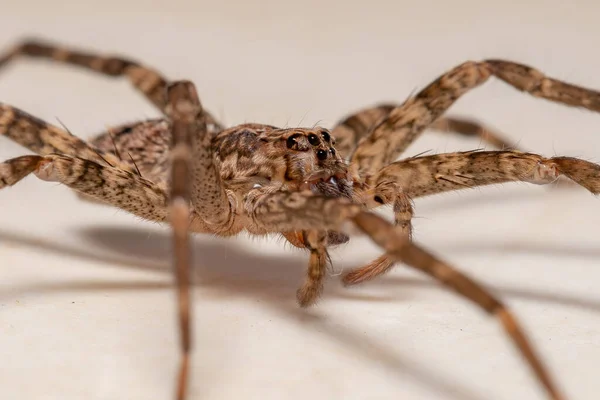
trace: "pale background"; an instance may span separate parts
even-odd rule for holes
[[[253,121],[290,126],[319,124],[331,126],[346,113],[381,100],[402,100],[446,70],[467,59],[506,58],[534,65],[555,77],[600,89],[598,1],[503,1],[337,1],[171,2],[164,6],[150,6],[148,1],[102,1],[102,8],[83,2],[38,2],[3,0],[0,17],[0,47],[6,48],[23,36],[37,36],[98,51],[120,53],[155,67],[171,78],[188,78],[196,82],[205,106],[229,124]],[[195,346],[191,399],[538,399],[546,398],[497,323],[470,304],[418,274],[401,267],[377,281],[347,291],[334,278],[329,279],[323,299],[315,309],[301,310],[295,305],[295,291],[303,279],[307,257],[274,240],[194,238],[197,283],[194,295]],[[66,188],[29,178],[17,186],[0,192],[0,393],[1,399],[171,399],[178,352],[167,229],[114,210],[81,202]],[[570,399],[597,399],[600,388],[600,295],[597,288],[600,281],[600,202],[585,191],[511,184],[416,200],[416,240],[488,286],[515,311]],[[0,99],[56,124],[56,117],[81,137],[89,137],[109,125],[157,115],[124,81],[114,81],[74,69],[32,61],[19,61],[0,73]],[[461,99],[450,113],[473,116],[501,130],[525,148],[546,155],[570,155],[600,162],[600,116],[527,97],[495,80]],[[372,259],[380,253],[365,238],[360,238],[332,253],[337,273]],[[479,142],[429,133],[408,150],[410,155],[429,149],[438,152],[477,148]],[[28,153],[0,137],[0,160]]]

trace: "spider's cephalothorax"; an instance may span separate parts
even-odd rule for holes
[[[323,128],[307,129],[278,129],[272,126],[255,124],[246,124],[222,131],[213,140],[216,164],[225,187],[236,191],[236,196],[241,200],[250,189],[271,185],[290,191],[311,190],[315,193],[335,197],[352,197],[352,185],[345,162],[334,148],[334,141],[329,131]]]
[[[132,123],[111,129],[88,142],[11,106],[0,104],[0,132],[35,153],[0,163],[0,188],[13,185],[31,173],[44,180],[59,182],[77,191],[82,197],[120,208],[147,220],[171,223],[174,234],[174,264],[178,285],[182,359],[178,382],[177,399],[184,399],[191,346],[189,319],[189,231],[229,236],[245,230],[253,234],[282,234],[293,244],[310,252],[306,281],[296,294],[300,306],[314,305],[322,291],[328,263],[327,247],[349,240],[342,230],[344,222],[353,223],[387,252],[382,257],[343,276],[346,285],[361,283],[387,272],[396,261],[424,272],[467,298],[500,321],[552,400],[564,399],[513,316],[502,303],[479,284],[410,241],[413,198],[449,191],[512,181],[547,184],[563,175],[597,195],[600,191],[600,165],[569,157],[548,157],[507,149],[511,146],[498,135],[470,121],[442,116],[459,97],[494,76],[518,89],[547,100],[600,112],[600,93],[547,77],[536,69],[510,61],[489,60],[459,64],[401,104],[388,104],[368,108],[350,115],[332,129],[280,129],[269,125],[247,124],[225,129],[201,106],[193,83],[186,81],[170,82],[157,72],[132,61],[75,51],[39,42],[25,42],[0,58],[0,67],[19,55],[45,58],[80,66],[106,75],[127,77],[164,115],[163,119]],[[472,136],[504,150],[454,153],[415,157],[395,161],[427,127]],[[367,210],[383,205],[393,205],[394,225]]]

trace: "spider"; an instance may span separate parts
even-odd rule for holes
[[[147,220],[170,223],[173,233],[174,270],[177,280],[181,359],[176,386],[176,399],[185,399],[191,346],[189,285],[190,261],[189,232],[230,236],[246,231],[253,235],[281,234],[294,246],[308,250],[309,258],[306,280],[297,292],[298,304],[304,308],[314,304],[321,295],[329,261],[327,248],[347,242],[352,224],[383,248],[385,254],[368,264],[343,275],[345,285],[357,284],[380,276],[399,262],[425,273],[474,303],[499,320],[550,399],[564,398],[512,313],[480,284],[411,241],[412,199],[427,195],[513,181],[548,185],[563,175],[596,195],[600,192],[600,166],[574,157],[550,157],[514,150],[500,136],[471,121],[441,116],[461,96],[493,76],[524,92],[559,103],[600,112],[600,93],[553,79],[528,66],[505,60],[468,61],[446,72],[404,103],[377,105],[351,114],[330,130],[323,128],[280,128],[255,122],[226,128],[202,108],[194,85],[188,81],[169,81],[156,71],[122,57],[107,57],[37,40],[22,42],[0,58],[0,68],[19,56],[42,58],[82,67],[108,76],[124,77],[163,113],[164,117],[113,127],[88,142],[10,105],[0,104],[0,133],[38,154],[13,158],[0,164],[0,188],[13,185],[31,173],[45,181],[59,182],[74,190],[84,199],[111,205]],[[485,142],[504,149],[495,151],[474,151],[420,156],[394,161],[427,127],[481,138]],[[394,224],[368,210],[392,204]]]

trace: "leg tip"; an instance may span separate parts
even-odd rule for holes
[[[319,298],[322,291],[322,286],[305,285],[297,291],[296,295],[298,304],[302,308],[307,308],[316,304]]]
[[[179,373],[177,381],[177,385],[176,400],[185,400],[187,395],[187,389],[189,369],[189,353],[183,353],[182,358],[180,365]]]

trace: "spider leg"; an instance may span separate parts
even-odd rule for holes
[[[21,56],[36,58],[47,59],[62,63],[78,66],[104,75],[117,77],[124,76],[128,78],[133,85],[137,89],[160,110],[164,112],[166,101],[165,95],[168,81],[156,71],[121,57],[105,56],[93,53],[76,50],[38,40],[27,40],[17,45],[0,57],[0,67],[4,66],[10,61]]]
[[[536,69],[509,61],[497,60],[488,60],[480,62],[466,62],[447,72],[400,106],[394,109],[384,118],[378,122],[360,142],[351,157],[352,168],[355,175],[368,182],[384,166],[395,160],[416,138],[420,134],[445,112],[459,97],[488,80],[490,76],[495,76],[517,89],[535,96],[567,105],[586,108],[595,111],[600,111],[600,92],[569,84],[546,76]]]
[[[373,107],[365,108],[345,117],[335,125],[331,132],[332,135],[335,139],[335,149],[344,159],[348,158],[356,148],[361,139],[367,135],[373,126],[388,115],[398,105],[388,104],[380,104]]]
[[[401,234],[405,235],[410,241],[412,238],[412,219],[414,215],[414,211],[411,199],[401,190],[396,186],[393,192],[393,208],[395,225]],[[355,269],[343,275],[342,282],[346,285],[351,285],[363,282],[374,278],[387,272],[394,266],[395,262],[388,254],[384,254],[363,267]],[[377,195],[377,199],[383,204],[387,203],[383,197]]]
[[[374,188],[368,195],[381,200],[385,203],[392,202],[398,187],[402,187],[406,194],[412,198],[420,197],[449,191],[460,190],[486,185],[517,181],[539,184],[547,184],[555,182],[560,176],[564,176],[595,194],[600,194],[600,165],[576,158],[566,157],[545,158],[536,154],[511,151],[478,151],[443,154],[413,158],[393,163],[382,169],[374,180]],[[360,283],[382,274],[389,270],[393,263],[388,256],[383,256],[366,266],[351,271],[343,277],[344,283],[348,285]],[[376,204],[372,200],[371,205]]]
[[[537,378],[552,399],[558,400],[563,398],[514,316],[506,307],[479,284],[446,263],[438,259],[412,242],[393,225],[377,215],[363,210],[361,206],[339,198],[318,197],[309,192],[298,192],[270,191],[255,189],[248,194],[245,205],[249,216],[251,216],[255,229],[265,232],[279,232],[297,229],[340,230],[345,221],[351,222],[367,234],[377,244],[384,249],[393,260],[404,263],[430,276],[476,304],[489,314],[498,318],[507,333],[533,370]]]
[[[133,172],[131,167],[110,153],[101,150],[65,130],[52,125],[10,105],[0,103],[0,135],[4,135],[19,144],[40,155],[46,155],[57,153],[78,157],[93,161],[102,165],[112,165]]]
[[[445,286],[454,289],[457,293],[470,300],[489,314],[499,319],[504,329],[520,352],[533,370],[538,380],[544,388],[551,399],[555,400],[564,399],[562,395],[531,344],[517,320],[504,304],[475,281],[443,261],[436,258],[424,250],[399,235],[387,221],[371,213],[363,212],[353,218],[353,222],[366,233],[396,261],[402,262],[430,276]]]
[[[41,158],[38,156],[23,156],[0,163],[0,189],[14,185],[34,171],[38,166]]]
[[[177,384],[176,399],[181,400],[186,398],[189,364],[192,347],[191,336],[191,316],[190,286],[191,252],[189,241],[190,201],[190,190],[195,178],[195,172],[192,166],[192,136],[196,134],[199,127],[197,123],[198,116],[202,111],[194,86],[190,82],[182,81],[170,85],[167,95],[169,102],[168,110],[173,120],[171,153],[172,157],[170,205],[170,220],[173,232],[174,264],[174,270],[177,284],[180,339],[180,345],[182,356]]]
[[[385,199],[394,186],[399,186],[412,198],[435,194],[447,191],[463,189],[486,185],[517,181],[539,184],[547,184],[555,182],[558,177],[563,175],[594,194],[600,194],[600,165],[576,158],[562,156],[547,158],[537,154],[512,151],[471,151],[419,157],[393,163],[382,169],[375,179],[374,192]]]
[[[152,182],[133,173],[109,166],[105,166],[89,160],[65,155],[52,154],[45,156],[30,155],[13,158],[0,164],[0,189],[13,185],[31,173],[33,173],[42,180],[61,183],[86,196],[122,209],[144,219],[160,222],[167,220],[167,196],[163,189]]]
[[[372,107],[363,109],[346,117],[335,125],[332,131],[332,135],[336,140],[335,147],[337,152],[345,159],[349,157],[359,144],[362,138],[368,135],[370,131],[377,123],[388,115],[392,110],[401,105],[384,104]],[[516,149],[516,146],[506,139],[504,135],[488,127],[477,121],[471,119],[459,117],[441,117],[427,128],[443,133],[452,134],[458,134],[464,136],[477,138],[482,142],[490,145],[498,149]]]
[[[43,41],[33,39],[24,41],[0,56],[0,69],[14,59],[22,56],[52,60],[61,63],[77,66],[94,71],[106,76],[119,77],[126,77],[134,87],[138,90],[164,114],[166,112],[167,100],[165,96],[169,81],[158,72],[137,62],[116,56],[108,56],[73,49]],[[210,127],[213,127],[215,131],[219,131],[223,128],[208,112],[206,117]]]
[[[297,299],[300,306],[305,307],[315,304],[322,293],[323,289],[323,284],[329,259],[326,249],[327,231],[320,231],[313,230],[302,232],[305,246],[310,252],[309,267],[308,265],[306,282],[297,292]]]
[[[185,92],[184,100],[178,100],[181,110],[174,109],[178,103],[172,100],[172,106],[167,107],[167,113],[172,116],[173,131],[185,132],[185,137],[190,139],[189,146],[185,151],[191,152],[190,158],[194,178],[191,182],[190,191],[190,198],[195,212],[206,224],[210,225],[215,233],[228,231],[234,219],[234,212],[232,206],[235,199],[230,200],[221,181],[220,175],[214,160],[212,141],[213,137],[207,129],[206,119],[194,85],[188,81],[180,81],[170,89],[174,93]],[[184,151],[182,146],[180,151]]]

